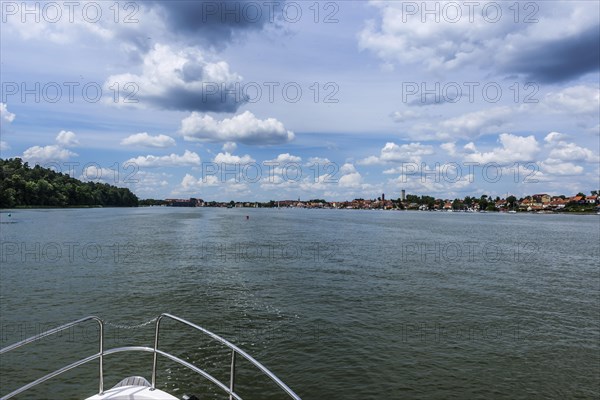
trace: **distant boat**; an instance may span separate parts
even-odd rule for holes
[[[511,210],[507,212],[512,214],[514,213],[517,213],[517,211],[515,210]]]

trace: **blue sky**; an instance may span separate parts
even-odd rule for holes
[[[140,198],[199,197],[208,200],[331,199],[398,197],[401,190],[447,198],[481,195],[571,194],[599,189],[600,105],[600,11],[598,2],[499,2],[305,1],[87,2],[1,2],[1,157],[19,157],[81,178],[130,187]]]

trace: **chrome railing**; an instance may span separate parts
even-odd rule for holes
[[[301,400],[291,389],[264,366],[244,351],[223,338],[205,329],[182,318],[164,312],[156,320],[155,330],[154,347],[134,346],[120,347],[104,350],[104,322],[99,318],[95,316],[86,317],[47,331],[4,348],[0,349],[0,355],[46,337],[60,332],[82,323],[92,320],[97,321],[99,325],[99,352],[94,354],[52,372],[1,397],[0,400],[7,400],[46,381],[72,369],[97,359],[99,359],[99,394],[104,393],[104,370],[103,366],[104,356],[116,353],[136,351],[153,353],[152,376],[151,387],[155,389],[156,385],[157,356],[161,355],[197,373],[214,384],[227,394],[230,400],[243,400],[235,391],[236,363],[236,356],[240,355],[251,363],[267,376],[292,399]],[[231,360],[229,385],[226,385],[202,369],[158,348],[160,328],[160,323],[163,318],[168,318],[184,324],[201,332],[231,349]]]
[[[99,325],[99,349],[98,353],[68,365],[27,384],[0,398],[0,400],[8,399],[15,396],[67,371],[91,361],[99,358],[99,393],[103,393],[103,356],[107,353],[103,351],[104,339],[104,324],[102,320],[95,316],[90,316],[65,324],[44,332],[4,348],[0,349],[0,355],[34,342],[49,336],[56,334],[72,327],[91,320],[97,321]]]

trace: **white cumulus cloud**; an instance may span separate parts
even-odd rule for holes
[[[566,139],[566,135],[562,133],[558,132],[550,132],[544,139],[545,142],[549,143],[558,142],[563,140]]]
[[[540,163],[540,168],[542,172],[547,174],[554,175],[565,176],[578,175],[582,174],[584,170],[583,167],[574,164],[570,162],[563,162],[559,160],[548,159]]]
[[[354,164],[346,163],[340,167],[340,173],[342,174],[338,182],[338,186],[345,188],[357,188],[361,187],[363,182],[363,178],[359,172],[355,169]]]
[[[281,165],[283,164],[296,163],[300,163],[302,160],[302,158],[297,156],[292,155],[288,153],[282,153],[284,154],[280,154],[274,159],[265,161],[265,163],[277,163]]]
[[[213,162],[217,163],[228,164],[246,164],[253,163],[255,160],[248,155],[241,156],[233,155],[227,152],[223,153],[218,153],[214,158]]]
[[[361,165],[368,165],[392,163],[412,162],[417,163],[421,161],[421,156],[434,154],[433,146],[428,145],[424,145],[419,142],[400,145],[393,142],[388,142],[381,150],[379,156],[370,156],[358,162]]]
[[[551,150],[548,157],[551,159],[554,159],[562,161],[571,161],[598,162],[598,155],[594,154],[590,149],[579,146],[575,143],[559,142],[557,146]]]
[[[479,136],[487,133],[491,133],[498,129],[506,123],[514,112],[508,107],[503,106],[464,114],[441,122],[440,127],[446,135],[454,138],[457,137],[470,138]]]
[[[60,131],[56,138],[56,142],[60,145],[66,147],[70,147],[79,145],[79,141],[78,141],[74,132],[62,130],[63,131]]]
[[[172,137],[162,134],[154,136],[150,135],[146,132],[131,135],[121,141],[121,145],[139,146],[159,148],[164,148],[173,146],[176,144],[174,139]]]
[[[62,161],[69,159],[71,157],[77,156],[77,154],[58,145],[49,145],[47,146],[34,146],[29,148],[25,150],[22,157],[25,161],[32,162]]]
[[[180,131],[186,140],[203,140],[215,142],[227,142],[231,141],[247,144],[255,144],[259,145],[270,144],[279,144],[288,142],[294,139],[294,133],[286,129],[281,122],[273,118],[268,118],[263,120],[259,119],[251,112],[245,111],[244,113],[219,121],[208,115],[204,115],[194,112],[182,121]]]
[[[454,2],[438,1],[431,4],[417,2],[371,2],[380,12],[380,19],[368,21],[365,28],[359,33],[359,48],[373,52],[384,61],[394,63],[423,63],[429,68],[453,68],[485,55],[493,44],[498,44],[497,40],[515,30],[507,17],[496,23],[487,23],[479,14],[470,21],[468,15],[463,15],[455,21],[456,10],[447,7],[450,2],[461,7],[460,3]],[[424,24],[422,8],[438,9],[437,16],[430,14]],[[463,9],[459,13],[464,14],[469,10]],[[478,6],[482,7],[488,2],[484,2]]]
[[[456,143],[452,142],[446,142],[448,143],[443,143],[440,145],[440,149],[441,148],[445,151],[451,156],[455,156],[457,154],[456,147]]]
[[[1,103],[0,101],[0,119],[1,119],[10,123],[12,123],[14,120],[16,116],[15,114],[8,111],[7,104],[5,103]]]
[[[558,113],[571,114],[586,114],[597,117],[600,106],[600,88],[580,85],[565,88],[557,92],[551,92],[546,95],[544,101],[544,105],[553,111]]]
[[[533,135],[525,137],[514,135],[507,133],[503,133],[499,135],[499,141],[502,147],[497,147],[487,152],[482,152],[478,150],[476,146],[472,143],[467,144],[464,149],[471,152],[465,156],[464,160],[470,162],[476,162],[481,164],[492,163],[504,164],[516,162],[523,162],[534,161],[536,156],[540,150],[539,144]]]
[[[55,138],[57,144],[44,146],[34,146],[25,150],[22,156],[24,160],[32,162],[63,161],[79,155],[65,148],[68,147],[77,146],[79,143],[74,132],[61,130]]]
[[[249,194],[249,185],[236,178],[234,178],[227,180],[219,180],[219,178],[213,175],[208,175],[201,178],[197,178],[190,174],[186,174],[179,185],[174,189],[173,194],[193,193],[197,193],[200,189],[210,187],[220,187],[225,193],[245,194]]]
[[[233,112],[244,100],[239,92],[231,93],[227,91],[237,88],[242,77],[235,73],[230,72],[228,63],[222,61],[210,62],[205,59],[205,55],[198,49],[193,47],[177,50],[168,45],[157,44],[144,56],[141,74],[128,73],[110,76],[105,83],[104,88],[108,91],[118,83],[120,100],[117,104],[145,104],[149,103],[164,109]]]
[[[186,150],[183,155],[178,155],[174,153],[169,155],[161,156],[148,155],[129,159],[127,162],[133,163],[140,167],[168,167],[191,166],[196,166],[200,165],[201,161],[200,157],[197,153]]]

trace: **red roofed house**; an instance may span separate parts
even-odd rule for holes
[[[586,196],[586,202],[589,204],[594,204],[598,203],[598,196],[596,195],[592,195],[590,196]]]

